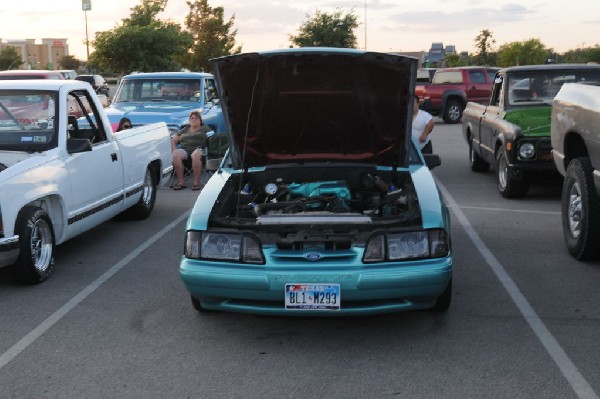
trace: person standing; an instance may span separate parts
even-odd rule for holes
[[[202,168],[202,157],[203,153],[202,149],[206,147],[208,142],[208,138],[207,133],[213,129],[203,124],[199,111],[191,111],[189,117],[189,125],[180,130],[172,139],[173,165],[177,183],[173,186],[173,190],[181,190],[186,188],[184,181],[184,161],[190,158],[192,162],[193,184],[192,190],[196,191],[201,189],[200,180]]]
[[[434,122],[432,117],[428,112],[424,111],[419,108],[419,98],[415,94],[413,112],[412,135],[418,143],[420,151],[424,154],[432,154],[432,144],[429,136],[434,126]]]

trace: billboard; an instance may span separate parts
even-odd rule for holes
[[[90,11],[91,9],[91,0],[82,0],[82,10],[85,11]]]

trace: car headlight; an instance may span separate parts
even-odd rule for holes
[[[531,143],[522,143],[519,147],[519,154],[520,158],[524,159],[528,159],[532,158],[535,154],[535,146]]]
[[[185,255],[187,258],[246,263],[261,264],[265,263],[261,248],[261,244],[256,237],[246,234],[189,231],[186,233],[185,246]]]
[[[387,234],[378,234],[370,238],[366,246],[363,261],[366,263],[415,259],[446,257],[450,249],[448,237],[445,230],[441,229],[426,230]]]

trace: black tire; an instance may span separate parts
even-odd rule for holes
[[[500,149],[496,156],[496,166],[497,188],[501,195],[506,198],[521,198],[525,196],[529,189],[529,183],[524,176],[519,180],[512,177],[508,170],[508,164],[505,153]]]
[[[203,307],[201,303],[198,299],[191,295],[190,294],[191,301],[194,308],[194,309],[200,313],[209,313],[210,311]]]
[[[448,310],[450,306],[451,302],[452,288],[452,277],[448,283],[445,289],[440,296],[436,299],[436,303],[432,309],[432,311],[437,312],[443,312]]]
[[[457,100],[451,100],[453,99],[447,101],[443,113],[443,119],[445,123],[450,124],[456,124],[460,122],[462,117],[463,111],[463,107],[462,103]]]
[[[146,218],[151,214],[155,204],[157,191],[156,184],[151,169],[147,168],[143,184],[142,194],[137,204],[122,213],[122,216],[127,219],[132,219],[141,220]]]
[[[55,239],[51,221],[47,213],[44,209],[33,206],[26,206],[20,211],[16,221],[15,232],[19,235],[20,249],[19,256],[16,263],[12,267],[14,276],[20,283],[27,284],[37,284],[44,281],[49,278],[53,270],[54,266]]]
[[[476,153],[473,147],[473,141],[471,140],[469,144],[469,157],[470,167],[472,171],[477,172],[487,172],[491,165],[487,162],[480,156]]]
[[[569,253],[575,258],[581,260],[588,260],[597,259],[600,255],[600,247],[598,243],[600,236],[600,199],[595,189],[593,178],[593,168],[588,158],[576,158],[570,162],[564,179],[561,202],[561,209],[564,239]]]

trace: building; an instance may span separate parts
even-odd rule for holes
[[[69,55],[67,39],[47,38],[43,38],[40,45],[36,43],[36,39],[14,40],[4,40],[0,39],[0,50],[10,46],[14,47],[23,60],[23,64],[19,67],[22,69],[44,69],[55,70],[64,69],[59,63],[65,55]]]
[[[456,47],[453,45],[447,45],[445,48],[442,42],[438,42],[436,43],[432,43],[431,47],[425,57],[424,64],[425,67],[443,67],[446,54],[456,54]]]

